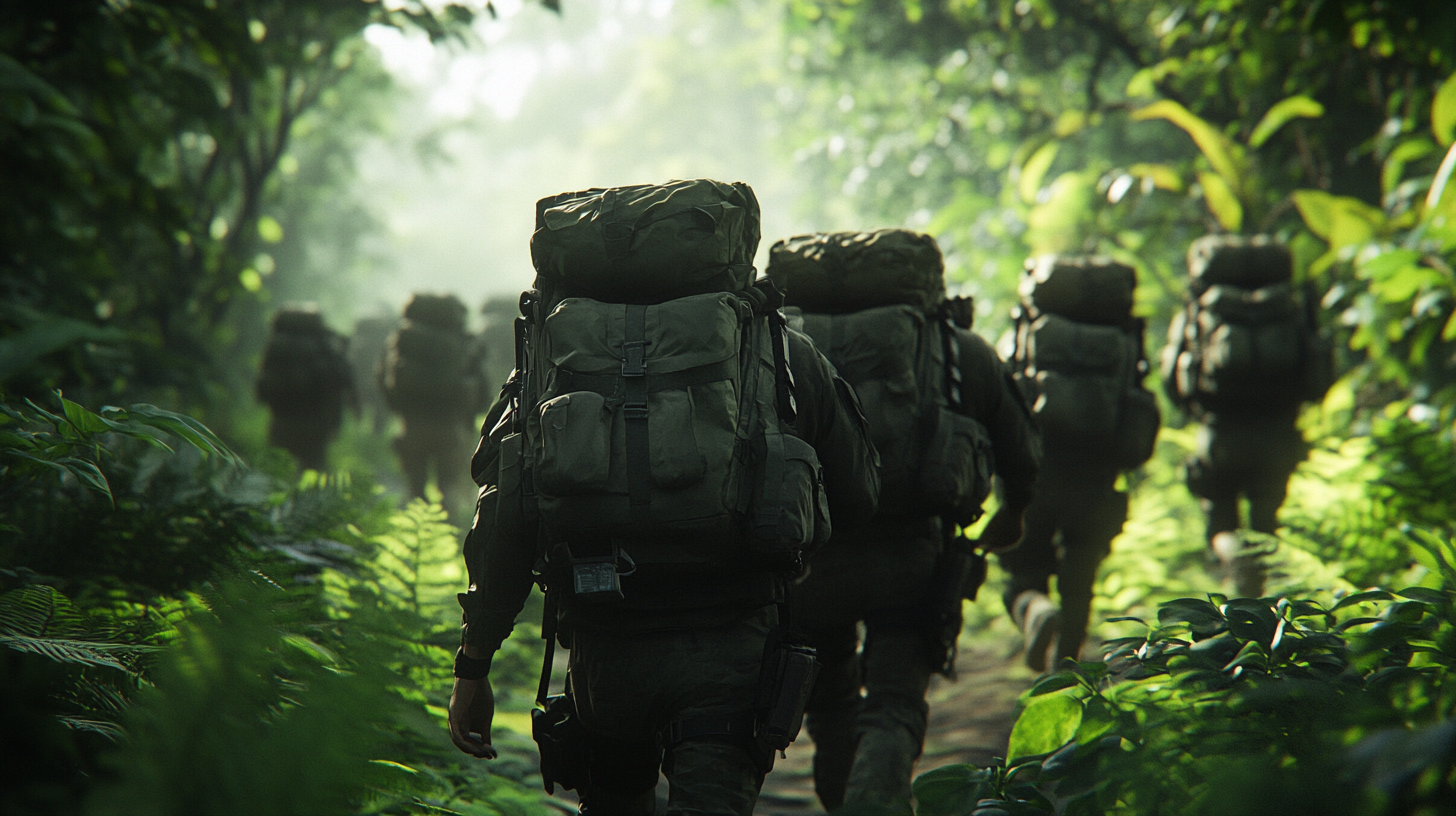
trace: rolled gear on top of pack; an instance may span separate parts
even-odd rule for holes
[[[909,305],[929,314],[946,301],[942,255],[932,236],[895,228],[863,232],[816,233],[780,240],[771,247],[767,274],[781,289],[790,290],[788,303],[811,313],[837,314],[896,304]]]
[[[1295,290],[1291,253],[1267,236],[1211,235],[1195,240],[1188,253],[1190,280],[1188,305],[1172,320],[1162,365],[1168,396],[1178,403],[1205,411],[1229,410],[1258,412],[1321,399],[1333,380],[1333,344],[1319,329],[1313,293]]]
[[[786,303],[803,311],[803,329],[854,388],[863,407],[882,466],[880,518],[946,516],[953,524],[968,525],[981,515],[981,505],[989,493],[994,466],[989,437],[983,425],[963,413],[956,328],[970,328],[969,299],[946,299],[941,253],[932,237],[900,228],[868,232],[823,233],[782,239],[771,248],[767,278],[785,290]]]
[[[710,581],[749,570],[798,572],[804,556],[828,538],[829,522],[822,470],[812,447],[791,432],[795,410],[784,323],[776,293],[751,285],[760,212],[748,185],[696,180],[569,193],[541,200],[531,248],[538,272],[535,289],[525,294],[517,327],[517,370],[505,392],[514,402],[501,448],[497,527],[506,534],[535,542],[538,526],[551,568],[569,571],[569,604],[623,600],[622,577],[635,574],[635,581]]]
[[[532,261],[538,275],[535,286],[548,301],[571,295],[615,303],[658,303],[689,295],[742,291],[750,286],[754,278],[753,260],[760,238],[759,204],[749,185],[699,179],[571,192],[541,199],[537,204],[535,229],[531,241]]]
[[[1048,256],[1029,260],[1019,289],[1023,304],[1012,312],[1016,322],[1016,348],[1012,358],[1016,376],[1040,420],[1047,448],[1110,463],[1118,469],[1136,468],[1151,457],[1161,418],[1154,396],[1141,385],[1148,368],[1143,345],[1144,321],[1131,315],[1137,275],[1131,267],[1105,258]]]

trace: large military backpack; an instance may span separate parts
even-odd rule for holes
[[[1143,345],[1144,321],[1131,315],[1136,278],[1133,268],[1106,259],[1047,256],[1030,260],[1019,290],[1023,302],[1013,313],[1016,325],[1016,341],[1013,363],[1016,377],[1039,419],[1046,449],[1126,469],[1137,467],[1151,457],[1161,419],[1155,397],[1141,385],[1148,368]]]
[[[881,461],[880,518],[943,515],[962,526],[975,520],[990,489],[994,463],[988,434],[983,424],[965,414],[957,333],[970,327],[970,311],[963,299],[947,300],[940,252],[932,237],[900,228],[869,232],[816,234],[780,240],[771,249],[767,277],[786,291],[786,303],[803,311],[803,329],[857,392]]]
[[[505,393],[514,402],[501,447],[497,527],[509,535],[538,526],[548,562],[570,565],[572,593],[578,601],[621,598],[617,576],[632,572],[687,581],[717,581],[746,569],[795,570],[805,552],[828,538],[829,522],[821,469],[813,447],[790,432],[794,404],[783,318],[768,290],[754,288],[752,260],[759,234],[759,205],[748,185],[698,180],[568,193],[539,201],[532,247],[537,283],[522,299],[522,318],[516,322],[517,370]]]
[[[1207,410],[1261,409],[1320,399],[1333,380],[1332,345],[1318,330],[1311,297],[1300,297],[1292,284],[1292,260],[1288,249],[1264,236],[1205,236],[1192,243],[1188,257],[1190,282],[1188,306],[1174,320],[1164,363],[1165,377],[1170,378],[1172,395],[1185,404],[1196,404]]]
[[[351,383],[345,356],[345,341],[325,326],[320,312],[311,308],[285,308],[275,314],[264,352],[260,373],[255,385],[258,399],[265,404],[276,407],[311,408],[322,402],[340,399]]]
[[[483,389],[474,340],[466,331],[467,308],[456,296],[416,293],[406,307],[400,328],[389,338],[381,365],[379,382],[387,404],[393,410],[404,413],[447,414],[472,414],[479,409]]]

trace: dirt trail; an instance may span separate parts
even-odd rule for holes
[[[957,662],[959,679],[953,683],[934,677],[929,693],[930,721],[925,751],[917,766],[917,774],[950,764],[967,763],[987,766],[995,756],[1003,756],[1011,730],[1016,699],[1032,682],[1035,676],[1021,664],[1019,654],[1007,656],[1005,643],[987,642],[963,647]],[[811,773],[812,743],[805,730],[767,778],[756,811],[757,816],[799,816],[823,813],[813,792]]]

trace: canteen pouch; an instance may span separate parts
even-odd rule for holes
[[[921,496],[928,507],[945,508],[955,523],[962,525],[973,523],[982,515],[981,506],[991,490],[994,467],[994,456],[987,430],[979,421],[943,406],[939,409],[935,430],[927,447],[920,475]]]
[[[771,759],[773,752],[782,752],[797,738],[819,668],[816,649],[803,643],[801,639],[780,629],[776,629],[768,635],[755,708],[758,713],[756,728],[758,743],[769,751]]]
[[[540,758],[540,770],[543,787],[548,794],[553,794],[555,785],[559,785],[566,790],[581,790],[589,784],[588,741],[587,734],[577,717],[574,701],[569,695],[557,695],[546,699],[544,708],[533,708],[531,712],[532,736],[538,747]]]

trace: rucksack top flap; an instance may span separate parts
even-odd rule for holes
[[[899,228],[863,232],[818,233],[781,240],[771,248],[767,276],[786,292],[786,302],[812,312],[843,313],[892,304],[907,304],[929,313],[946,299],[943,258],[932,236]]]
[[[648,376],[673,373],[730,360],[738,354],[740,343],[739,325],[753,315],[742,299],[732,294],[716,293],[692,296],[645,307],[646,345],[644,358]],[[584,374],[618,375],[625,359],[623,347],[627,305],[570,297],[560,302],[545,321],[545,339],[548,357],[553,366]]]
[[[1123,323],[1131,317],[1136,286],[1136,271],[1131,267],[1106,257],[1094,256],[1064,256],[1048,255],[1029,259],[1026,263],[1026,274],[1017,288],[1023,303],[1031,314],[1056,314],[1079,322],[1115,325]]]
[[[1303,318],[1291,284],[1280,283],[1252,289],[1225,284],[1211,286],[1198,298],[1198,308],[1201,314],[1215,315],[1222,320],[1248,324],[1258,324]]]
[[[1291,281],[1293,273],[1292,255],[1288,247],[1267,236],[1208,235],[1195,240],[1190,246],[1187,257],[1187,266],[1195,288],[1220,284],[1229,284],[1251,288]]]

